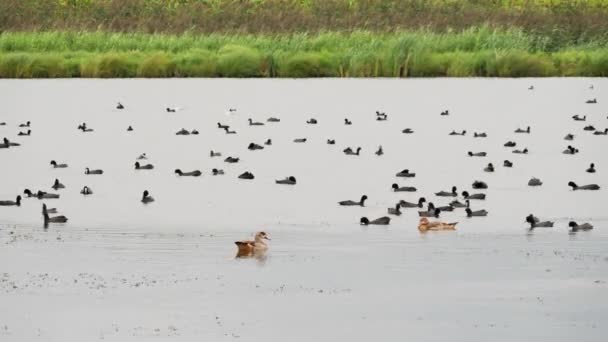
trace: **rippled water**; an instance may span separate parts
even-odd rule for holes
[[[173,340],[227,339],[319,341],[384,339],[537,341],[541,339],[603,341],[608,321],[608,247],[605,170],[608,166],[608,137],[583,132],[584,125],[607,128],[606,79],[330,80],[1,80],[0,134],[23,146],[0,150],[0,200],[12,199],[26,188],[49,191],[55,177],[66,185],[59,200],[44,201],[70,218],[68,224],[42,229],[41,200],[25,199],[21,208],[0,206],[0,303],[0,336],[7,341],[33,340],[58,341],[99,338],[121,340],[158,338]],[[467,219],[462,210],[442,214],[442,220],[460,222],[456,232],[419,235],[417,210],[408,209],[388,227],[360,227],[360,216],[379,217],[400,198],[413,202],[420,196],[444,206],[451,200],[436,198],[432,193],[453,187],[470,191],[473,180],[488,182],[487,200],[473,202],[474,209],[488,209],[489,217]],[[234,260],[234,240],[243,239],[264,228],[274,240],[266,260]],[[524,219],[528,213],[556,222],[555,228],[527,231]],[[573,193],[566,185],[570,179],[580,184],[599,183],[602,191]],[[592,232],[568,234],[567,224],[571,219],[596,225]],[[363,194],[370,196],[365,208],[338,208],[336,201],[359,198]],[[134,171],[135,158],[145,151],[156,168],[151,171]],[[529,155],[516,155],[502,145],[510,139],[531,150]],[[32,121],[32,137],[16,137],[18,123]],[[389,188],[392,183],[418,187],[417,193],[392,193]],[[204,171],[200,178],[178,178],[173,169]],[[263,121],[274,115],[282,121],[250,128],[246,118]],[[276,185],[273,181],[293,174],[298,180],[296,187]],[[260,151],[247,151],[249,142],[263,143],[269,137],[274,144]],[[143,190],[148,188],[157,201],[147,207],[139,202]],[[341,152],[346,147],[362,146],[362,156],[346,156]],[[226,135],[216,127],[218,121],[232,126],[239,134]],[[409,167],[417,178],[394,178],[395,173]],[[199,136],[175,136],[180,128],[200,130]],[[102,176],[84,176],[84,167],[104,169]],[[560,152],[570,143],[581,151],[573,157]],[[526,182],[533,176],[540,178],[544,186],[530,189]],[[389,121],[376,122],[374,110],[386,111]],[[51,159],[70,164],[68,169],[51,169]],[[487,151],[486,158],[468,158],[467,151]],[[87,184],[95,193],[86,199],[78,192]],[[84,134],[75,128],[83,122],[96,131]],[[531,126],[532,134],[513,134],[515,128]],[[236,179],[245,170],[257,177],[250,181]],[[223,163],[227,155],[241,157],[240,164]],[[226,176],[210,176],[211,168],[224,168]],[[493,175],[482,171],[489,161],[497,167]],[[451,130],[467,130],[467,136],[447,136]],[[590,162],[596,162],[597,174],[584,172]],[[573,114],[587,115],[587,122],[572,121]],[[501,167],[504,158],[514,162],[512,170]],[[372,154],[380,144],[385,149],[382,158]],[[210,149],[222,152],[222,158],[209,158]],[[484,131],[489,138],[473,138],[471,133]],[[118,100],[127,107],[122,112],[113,108]],[[562,139],[567,133],[576,134],[573,143]],[[304,124],[311,116],[320,121],[318,125]],[[182,108],[176,113],[165,113],[167,106]],[[406,126],[415,130],[410,136],[400,133]],[[239,109],[234,116],[224,114],[229,107]],[[308,138],[305,144],[292,143],[294,138]],[[352,127],[342,124],[346,116],[353,121]],[[589,98],[598,98],[598,104],[584,104]],[[327,138],[336,139],[336,145],[326,145]],[[447,118],[438,114],[448,108]]]

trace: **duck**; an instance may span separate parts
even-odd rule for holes
[[[213,168],[212,171],[212,175],[215,176],[220,175],[224,175],[224,171],[221,169]]]
[[[454,209],[455,208],[450,205],[446,205],[448,206],[442,206],[435,208],[441,211],[442,212],[446,211],[447,212],[452,212]]]
[[[487,216],[488,212],[484,209],[473,211],[468,207],[465,210],[466,213],[468,218],[475,217],[483,217]]]
[[[384,154],[382,146],[381,145],[377,148],[379,149],[374,153],[378,156],[382,156]]]
[[[571,117],[575,120],[573,121],[586,121],[586,115],[582,117],[581,118],[578,114]]]
[[[448,204],[453,208],[468,208],[470,205],[470,201],[468,200],[465,201],[465,203],[461,203],[461,202],[457,200],[454,200]]]
[[[418,190],[414,187],[408,186],[398,187],[400,186],[396,183],[393,183],[391,187],[392,188],[394,192],[415,192]]]
[[[30,136],[31,134],[31,130],[26,131],[28,132],[20,132],[19,131],[18,136]]]
[[[507,142],[502,146],[507,147],[514,147],[516,146],[516,142],[512,141],[509,141]]]
[[[532,85],[527,89],[530,90],[534,90],[534,86]]]
[[[200,170],[196,170],[188,172],[183,172],[179,169],[175,169],[174,173],[178,175],[179,176],[187,176],[198,177],[202,175],[202,173]]]
[[[49,224],[50,223],[65,223],[69,220],[66,216],[60,215],[62,216],[49,217],[49,213],[46,207],[46,204],[43,204],[42,213],[43,211],[44,222],[45,226]]]
[[[217,125],[219,129],[223,129],[224,130],[229,129],[230,126],[228,125],[224,125],[219,122],[217,122]]]
[[[574,135],[572,134],[567,134],[564,138],[564,140],[570,141],[574,140]]]
[[[268,139],[264,142],[264,146],[265,145],[269,146],[272,145],[272,141],[270,138]]]
[[[594,98],[594,99],[587,100],[586,103],[589,104],[595,104],[597,103],[597,99]]]
[[[402,200],[399,203],[401,208],[423,208],[423,204],[427,201],[426,200],[424,197],[420,197],[417,203],[413,203]]]
[[[183,128],[174,134],[178,135],[190,135],[190,132],[184,128]]]
[[[443,116],[448,116],[449,114],[449,110],[445,110],[441,112],[440,115]]]
[[[402,133],[405,134],[413,134],[414,132],[414,130],[410,128],[406,128],[402,130]]]
[[[13,146],[20,146],[20,144],[18,143],[11,142],[10,140],[5,137],[3,139],[4,144],[2,145],[6,148]]]
[[[220,157],[223,155],[219,152],[216,152],[212,150],[210,152],[210,157]]]
[[[177,111],[176,108],[174,108],[166,107],[166,112],[171,113],[175,113]]]
[[[513,163],[512,162],[508,160],[504,160],[503,165],[505,167],[513,167]]]
[[[267,122],[280,122],[280,119],[275,117],[271,117],[267,119]]]
[[[593,125],[589,125],[587,126],[586,126],[582,129],[585,131],[595,131],[596,129]]]
[[[199,131],[195,129],[194,129],[189,133],[192,135],[199,135]]]
[[[427,209],[425,212],[424,210],[418,211],[419,216],[422,217],[434,217],[438,218],[441,212],[441,210],[436,208],[432,202],[429,202],[427,208]]]
[[[61,183],[60,183],[58,179],[55,179],[55,180],[52,186],[53,189],[56,190],[60,189],[65,188],[65,185]]]
[[[150,170],[154,169],[154,166],[151,164],[146,164],[142,165],[138,162],[134,162],[136,163],[134,165],[136,170]]]
[[[241,158],[232,157],[230,156],[226,158],[225,157],[224,162],[229,163],[238,163],[240,159]]]
[[[608,135],[608,128],[605,128],[604,131],[596,131],[592,134],[597,135]]]
[[[518,128],[513,132],[518,133],[525,133],[529,134],[531,131],[530,126],[527,126],[527,128],[525,130],[520,128]]]
[[[487,156],[487,153],[485,152],[478,152],[474,153],[470,151],[469,150],[468,155],[471,157],[483,157]]]
[[[249,124],[249,126],[264,126],[264,123],[260,122],[254,122],[250,117],[248,120]]]
[[[456,197],[457,195],[457,188],[458,187],[454,186],[451,188],[451,192],[442,191],[435,193],[435,196],[446,197]]]
[[[79,129],[83,132],[92,132],[95,130],[91,128],[88,128],[86,124],[87,123],[84,123],[80,125],[79,124],[78,129]]]
[[[129,127],[128,125],[127,132],[129,132],[133,131],[133,129],[131,125]]]
[[[463,190],[462,195],[465,200],[485,200],[486,196],[486,194],[480,194],[482,193],[474,194],[470,194],[466,191],[464,191]]]
[[[296,184],[296,178],[293,176],[289,176],[282,180],[275,180],[276,185],[277,184],[294,185]]]
[[[593,229],[593,225],[589,223],[578,224],[574,221],[570,221],[569,223],[569,227],[570,227],[572,232],[576,232],[580,230],[585,231],[591,230]]]
[[[54,160],[51,160],[49,164],[53,166],[53,168],[67,168],[68,166],[68,164],[62,163],[58,163]]]
[[[145,190],[143,193],[142,197],[141,202],[145,204],[150,203],[155,201],[153,197],[150,195],[148,190]]]
[[[248,145],[248,149],[253,151],[254,150],[259,150],[264,149],[264,147],[255,143],[254,144],[253,142]]]
[[[308,124],[316,124],[319,122],[316,119],[312,118],[311,118],[305,122]]]
[[[292,141],[295,143],[305,143],[307,140],[307,138],[297,138]]]
[[[388,117],[389,116],[385,113],[378,113],[377,111],[376,116],[376,120],[379,121],[387,121]]]
[[[339,205],[342,206],[359,206],[363,207],[364,206],[364,202],[369,198],[365,195],[362,195],[361,199],[358,201],[347,200],[338,202]]]
[[[600,188],[600,186],[596,184],[591,184],[580,186],[579,186],[575,183],[573,181],[569,181],[571,182],[568,182],[568,186],[572,187],[573,192],[574,191],[577,190],[599,190]]]
[[[488,135],[484,132],[479,133],[475,132],[474,133],[474,138],[486,138],[487,136]]]
[[[370,221],[367,217],[362,217],[360,220],[360,224],[365,226],[370,225],[389,225],[391,220],[389,216],[384,216]]]
[[[247,171],[238,176],[239,179],[243,179],[250,180],[254,179],[254,175],[250,172]]]
[[[525,148],[522,150],[517,149],[512,151],[512,153],[519,154],[528,154],[528,152],[529,152],[527,148]]]
[[[0,126],[5,126],[6,124],[6,122],[0,122]]]
[[[419,222],[418,228],[420,232],[425,233],[423,232],[432,231],[438,231],[455,230],[458,223],[458,222],[449,223],[437,221],[433,222],[430,222],[426,217],[422,217]]]
[[[352,121],[351,121],[347,118],[344,119],[344,124],[347,125],[352,125]]]
[[[589,168],[585,171],[589,173],[594,173],[596,172],[595,165],[594,163],[591,163]]]
[[[141,154],[135,159],[140,160],[147,160],[147,156],[146,153],[143,153]]]
[[[472,188],[475,189],[487,189],[488,187],[487,183],[484,183],[486,182],[475,180],[472,184]]]
[[[232,130],[231,130],[227,127],[224,128],[226,134],[236,134],[236,131]]]
[[[464,130],[460,133],[457,132],[453,130],[451,133],[448,134],[451,136],[462,136],[466,135],[466,130]]]
[[[541,186],[543,183],[540,179],[533,177],[528,182],[528,186]]]
[[[549,221],[545,221],[541,222],[531,214],[526,217],[526,223],[527,221],[530,225],[530,229],[539,228],[549,228],[553,227],[554,223],[554,222]]]
[[[260,256],[266,253],[268,249],[268,245],[266,244],[265,240],[271,240],[268,236],[268,234],[262,231],[256,233],[253,241],[235,241],[237,248],[237,258],[243,258],[255,256]]]
[[[27,197],[35,197],[39,199],[56,199],[60,198],[60,195],[58,194],[49,193],[41,191],[39,191],[36,193],[32,193],[29,189],[25,189],[24,192],[25,195],[27,195]]]
[[[397,203],[395,207],[391,207],[387,209],[388,214],[391,215],[400,216],[402,213],[400,209],[401,206],[400,203]]]
[[[0,206],[20,206],[21,204],[22,197],[20,195],[16,196],[16,201],[4,200],[0,201]]]
[[[80,193],[81,194],[86,196],[88,195],[92,195],[93,193],[92,189],[87,186],[84,186]]]
[[[570,145],[566,146],[568,147],[561,153],[566,154],[573,155],[579,152],[579,150]]]
[[[29,127],[31,126],[31,122],[29,121],[25,122],[27,123],[23,123],[18,126],[18,127],[22,128]]]
[[[358,156],[360,155],[361,147],[357,147],[356,152],[355,152],[349,147],[343,150],[344,154],[349,155],[354,155]]]
[[[85,168],[85,174],[88,175],[102,175],[104,173],[103,170],[99,169],[90,170],[89,168]]]
[[[336,141],[335,143],[335,139],[327,139],[327,144],[330,145],[335,145]]]
[[[484,169],[485,172],[493,172],[495,171],[494,167],[492,163],[489,163]]]
[[[116,108],[117,109],[121,110],[125,108],[120,102],[118,102]]]
[[[403,177],[408,178],[415,177],[416,175],[416,173],[412,173],[408,170],[410,169],[405,169],[401,171],[397,173],[396,172],[396,177]]]

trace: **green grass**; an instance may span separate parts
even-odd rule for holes
[[[93,77],[107,78],[112,77],[437,77],[442,76],[461,77],[594,76],[608,76],[608,41],[603,39],[574,43],[566,41],[557,42],[545,36],[526,33],[521,29],[501,30],[482,27],[455,32],[438,33],[426,30],[385,33],[362,31],[347,33],[331,32],[315,34],[250,35],[228,34],[199,35],[195,34],[169,35],[161,34],[89,32],[37,32],[31,33],[7,32],[0,34],[0,78]]]

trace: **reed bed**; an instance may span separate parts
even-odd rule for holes
[[[527,33],[521,29],[500,30],[485,26],[461,31],[440,33],[429,30],[384,33],[364,31],[346,33],[332,32],[313,34],[213,34],[203,35],[191,33],[177,35],[161,34],[96,32],[7,32],[0,34],[0,78],[124,77],[437,77],[441,76],[460,77],[601,76],[608,76],[608,41],[603,39],[592,40],[576,43],[555,40],[546,36]]]

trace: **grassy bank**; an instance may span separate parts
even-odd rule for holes
[[[546,36],[527,33],[520,29],[498,30],[482,27],[456,32],[438,33],[427,30],[391,33],[366,32],[264,35],[214,34],[207,35],[185,34],[180,35],[67,32],[7,33],[0,34],[0,78],[81,77],[409,77],[464,76],[497,77],[549,76],[608,76],[608,41],[603,39],[591,40],[580,43],[554,40]]]

